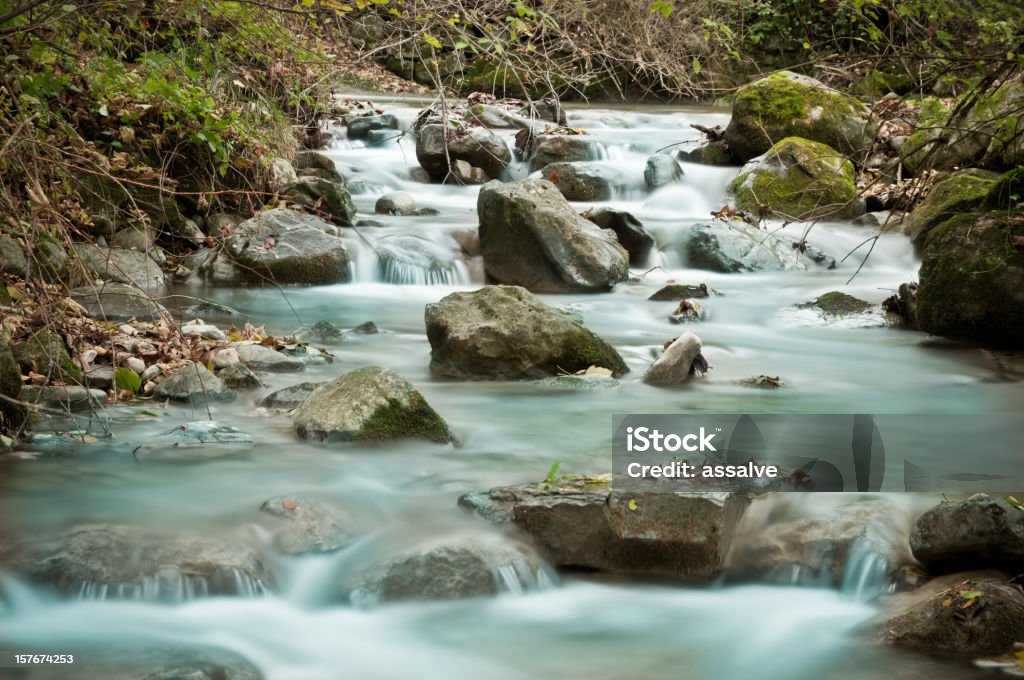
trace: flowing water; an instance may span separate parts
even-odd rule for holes
[[[632,370],[614,389],[575,391],[519,382],[455,382],[431,378],[423,305],[483,284],[479,264],[464,260],[453,234],[476,226],[476,187],[429,185],[414,180],[415,146],[408,134],[373,147],[339,137],[329,153],[347,179],[361,214],[378,224],[348,231],[353,282],[316,288],[184,290],[236,309],[241,317],[206,316],[222,326],[248,318],[275,334],[291,333],[324,318],[345,329],[372,319],[383,332],[326,345],[337,361],[299,374],[267,374],[268,388],[242,394],[235,403],[211,405],[211,416],[251,434],[256,444],[187,448],[157,447],[161,434],[182,423],[208,418],[206,410],[174,406],[160,419],[129,406],[109,409],[103,422],[54,423],[54,427],[110,429],[114,437],[90,444],[52,446],[7,462],[0,478],[0,503],[5,531],[48,532],[87,522],[107,522],[218,535],[245,533],[258,544],[258,507],[266,498],[294,493],[343,505],[360,533],[407,544],[483,524],[458,512],[454,501],[465,491],[540,479],[556,459],[565,474],[608,471],[611,414],[627,412],[983,413],[1024,411],[1024,398],[1016,384],[1000,382],[980,351],[888,327],[857,324],[824,325],[792,311],[792,306],[834,289],[877,303],[916,274],[918,262],[907,238],[884,235],[852,283],[863,249],[830,270],[726,275],[684,269],[673,236],[725,204],[725,188],[737,169],[685,164],[685,181],[648,194],[642,184],[645,158],[665,145],[698,138],[690,123],[724,124],[728,118],[719,111],[643,108],[571,110],[568,124],[587,129],[600,144],[595,162],[609,164],[625,178],[610,205],[632,211],[658,239],[659,251],[632,281],[607,294],[544,296],[546,302],[572,309],[621,352]],[[252,597],[204,597],[203,586],[166,572],[111,594],[83,585],[80,599],[59,597],[8,578],[2,585],[0,648],[31,646],[78,653],[77,669],[39,670],[33,677],[111,677],[154,650],[218,650],[244,657],[270,679],[432,677],[749,678],[970,677],[975,671],[870,646],[857,631],[878,613],[867,597],[880,591],[884,570],[870,552],[853,558],[843,589],[740,585],[708,589],[568,580],[525,584],[514,571],[500,574],[509,592],[492,599],[354,607],[333,603],[326,593],[338,574],[369,558],[350,548],[337,557],[273,558],[280,586],[265,594],[258,583],[238,586]],[[459,447],[412,443],[379,448],[316,445],[297,440],[287,417],[258,412],[256,402],[270,390],[309,380],[323,380],[371,363],[388,366],[412,381],[455,430]],[[666,319],[673,305],[645,300],[667,280],[707,284],[723,294],[706,300],[709,317],[698,327],[712,371],[681,390],[648,387],[639,379],[664,342],[681,332]],[[840,260],[872,233],[850,224],[821,224],[808,237],[813,245]],[[406,190],[437,216],[372,216],[375,198],[391,190]],[[786,387],[773,391],[745,389],[737,381],[758,374],[780,375]],[[407,126],[418,109],[398,103],[390,106]],[[526,168],[513,167],[509,176],[526,176]]]

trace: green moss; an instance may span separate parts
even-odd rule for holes
[[[80,384],[82,380],[82,371],[71,358],[61,338],[47,329],[42,329],[25,341],[16,344],[11,348],[14,357],[22,371],[33,370],[53,380],[61,380]]]
[[[551,368],[553,373],[559,369],[571,373],[586,369],[593,365],[606,368],[612,371],[614,378],[629,372],[629,368],[616,350],[601,338],[581,325],[577,325],[574,330],[572,338],[568,341],[554,362],[558,365]]]
[[[358,441],[383,441],[399,439],[422,439],[438,443],[448,443],[452,441],[452,435],[445,421],[429,405],[418,392],[412,392],[407,405],[394,398],[387,398],[387,404],[380,407],[367,419],[355,438]]]
[[[956,172],[935,184],[924,201],[909,214],[904,223],[904,229],[918,247],[922,246],[931,230],[955,215],[975,210],[985,202],[990,192],[995,186],[998,176],[994,173],[976,169],[970,169]]]
[[[16,400],[21,398],[21,390],[22,386],[21,373],[9,347],[4,343],[0,342],[0,395]],[[26,421],[27,413],[21,405],[12,403],[4,399],[0,399],[0,434],[12,435],[21,429]]]
[[[1019,209],[1024,202],[1024,166],[1020,166],[1001,175],[996,183],[992,187],[986,200],[986,205],[993,209]]]
[[[817,308],[830,315],[839,317],[866,312],[872,308],[872,304],[836,290],[822,295],[812,302],[797,305],[801,308]]]

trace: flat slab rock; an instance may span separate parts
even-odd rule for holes
[[[593,569],[613,573],[670,576],[693,581],[710,581],[722,572],[737,527],[749,503],[746,494],[695,492],[630,492],[613,490],[610,484],[599,479],[579,479],[553,485],[533,484],[495,488],[485,492],[471,492],[459,498],[459,505],[496,524],[513,524],[530,536],[553,566]]]

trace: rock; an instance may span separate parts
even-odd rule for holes
[[[145,675],[141,680],[263,680],[263,676],[255,669],[237,664],[229,666],[217,663],[189,662],[190,663],[172,665],[161,670]]]
[[[414,197],[406,192],[398,191],[388,193],[377,199],[375,206],[375,212],[379,214],[394,215],[409,215],[416,212],[416,203]]]
[[[22,389],[21,372],[8,345],[0,339],[0,396],[8,399],[0,398],[0,435],[8,435],[20,432],[26,423],[28,414],[22,405],[8,401],[7,399],[20,400]]]
[[[838,291],[833,291],[824,294],[812,301],[798,305],[799,308],[808,309],[816,309],[825,315],[835,317],[841,317],[869,312],[875,305]]]
[[[451,536],[432,540],[403,551],[366,569],[357,580],[357,585],[344,587],[350,594],[350,599],[357,603],[373,602],[378,603],[412,600],[445,600],[492,596],[504,592],[535,589],[542,583],[550,582],[541,559],[526,546],[502,537],[485,534],[480,535]]]
[[[377,334],[380,332],[376,324],[372,321],[367,321],[353,328],[351,332],[359,334]]]
[[[478,291],[450,294],[437,303],[427,305],[425,315],[428,339],[431,346],[431,370],[433,374],[464,379],[508,379],[539,378],[585,370],[591,366],[607,368],[617,377],[630,370],[615,349],[583,325],[578,318],[546,305],[523,288],[507,286],[486,286]]]
[[[273,159],[270,166],[269,189],[275,193],[279,193],[283,191],[285,187],[297,181],[298,177],[295,170],[290,162],[286,159],[277,157]]]
[[[242,362],[253,370],[275,372],[303,371],[306,365],[300,360],[286,355],[271,348],[255,343],[239,343],[234,346],[237,351]]]
[[[283,496],[267,500],[260,506],[260,510],[278,519],[271,528],[275,548],[288,555],[312,553],[320,553],[336,551],[352,543],[355,537],[349,529],[351,521],[339,510],[326,504],[297,497]]]
[[[344,184],[344,179],[337,169],[336,165],[332,159],[324,154],[313,150],[301,150],[296,155],[296,167],[301,171],[301,175],[311,177],[317,177],[340,184]]]
[[[623,184],[620,176],[611,168],[590,162],[577,162],[575,163],[553,163],[546,166],[541,170],[541,176],[554,184],[559,191],[567,200],[592,202],[611,200],[617,184]]]
[[[500,106],[482,103],[476,103],[469,106],[466,115],[469,121],[491,129],[522,129],[531,127],[530,121]]]
[[[441,244],[424,237],[400,233],[382,237],[374,242],[374,249],[378,257],[378,271],[380,280],[388,283],[403,284],[449,284],[457,282],[462,261],[457,252],[447,244]]]
[[[343,239],[325,233],[330,226],[321,219],[286,209],[274,209],[262,213],[242,223],[227,240],[227,247],[241,268],[240,276],[250,283],[260,283],[268,279],[278,284],[329,284],[347,281],[349,258]]]
[[[692,372],[694,363],[701,352],[702,344],[700,338],[691,332],[685,332],[671,343],[649,368],[645,374],[643,379],[645,383],[658,386],[671,386],[683,383],[688,379]]]
[[[875,561],[873,577],[883,581],[900,567],[913,561],[906,547],[906,526],[901,508],[884,499],[861,500],[793,519],[781,521],[775,516],[781,512],[770,496],[754,502],[738,532],[729,556],[728,574],[731,579],[794,583],[802,585],[836,587],[844,585],[855,569],[864,569],[863,560],[873,555]],[[755,512],[761,503],[769,507],[765,512]],[[856,588],[860,584],[847,584]]]
[[[684,299],[697,298],[705,298],[709,297],[709,292],[706,284],[693,285],[675,284],[670,284],[663,287],[650,296],[647,300],[654,301],[670,301],[677,302]]]
[[[322,441],[362,441],[375,442],[400,439],[422,439],[438,443],[452,442],[452,435],[446,423],[427,403],[419,392],[406,380],[390,370],[377,366],[371,366],[347,373],[332,381],[318,387],[295,409],[293,421],[297,433],[301,438]]]
[[[184,263],[185,268],[200,280],[219,285],[237,285],[242,280],[242,274],[239,268],[226,252],[220,249],[201,248],[186,256]]]
[[[347,124],[347,134],[349,139],[362,139],[367,137],[371,131],[378,130],[396,130],[400,127],[397,118],[392,114],[370,114],[358,117],[349,120]]]
[[[579,375],[561,375],[532,381],[532,383],[551,389],[574,392],[613,389],[620,386],[620,382],[610,376],[597,373],[588,374],[584,373]]]
[[[334,223],[340,226],[351,226],[356,213],[356,209],[349,193],[341,184],[330,180],[317,177],[304,177],[282,188],[282,195],[289,200],[319,214],[325,215]]]
[[[951,502],[945,501],[927,511],[915,522],[910,537],[910,546],[915,557],[930,570],[937,573],[983,568],[995,568],[1014,573],[1024,572],[1024,510],[1003,498],[977,494],[968,499]]]
[[[466,161],[457,159],[451,162],[449,177],[456,183],[463,185],[479,185],[487,183],[492,178],[482,169],[471,165]]]
[[[786,71],[781,71],[742,87],[737,92],[734,100],[731,119],[724,133],[724,139],[732,155],[740,161],[745,162],[764,153],[776,142],[788,137],[800,137],[827,145],[846,155],[857,156],[866,153],[874,140],[878,125],[867,106],[850,96],[840,93],[811,78]]]
[[[528,179],[510,183],[492,182],[482,188],[478,197],[479,233],[482,253],[487,273],[501,283],[524,286],[536,292],[577,292],[606,290],[628,277],[628,256],[611,232],[605,231],[579,216],[551,183],[545,180]]]
[[[238,365],[241,361],[241,357],[235,347],[226,347],[212,350],[207,357],[206,361],[218,369],[223,369],[233,365]]]
[[[169,399],[173,401],[183,401],[197,403],[203,403],[208,400],[217,401],[229,401],[235,398],[236,394],[202,364],[197,362],[178,369],[157,385],[153,392],[153,397],[158,400]]]
[[[684,173],[673,157],[665,154],[654,154],[647,159],[644,171],[645,184],[650,191],[668,184],[682,181]]]
[[[882,210],[880,211],[868,212],[854,219],[852,223],[858,226],[870,227],[879,229],[883,229],[887,232],[899,230],[905,223],[906,213],[899,211]]]
[[[16,276],[25,277],[28,267],[28,263],[23,250],[17,241],[10,237],[5,235],[0,235],[0,273],[10,274]]]
[[[227,387],[234,389],[251,389],[265,386],[258,376],[247,366],[239,363],[235,363],[224,368],[217,373],[217,377],[221,379]]]
[[[894,596],[887,601],[887,612],[879,623],[877,638],[886,643],[927,651],[945,656],[974,657],[1006,653],[1014,649],[1014,644],[1024,638],[1024,596],[1017,587],[1008,584],[1009,578],[1001,574],[969,572],[951,575],[933,580],[917,590]]]
[[[828,146],[796,137],[787,137],[776,144],[764,154],[746,163],[729,188],[735,199],[737,208],[757,216],[761,205],[768,205],[773,215],[799,221],[828,218],[837,219],[856,216],[861,209],[858,203],[854,168],[852,164]]]
[[[119,248],[147,253],[153,247],[155,240],[155,235],[151,229],[145,223],[139,222],[135,222],[130,224],[119,230],[112,238],[111,243],[115,248]]]
[[[580,162],[597,159],[600,151],[597,143],[584,136],[570,135],[541,135],[536,138],[535,148],[530,156],[529,171],[534,172],[554,163],[565,163]]]
[[[988,92],[969,94],[971,102],[957,101],[950,107],[940,100],[929,99],[923,102],[923,111],[915,132],[908,137],[899,149],[900,158],[905,168],[916,175],[926,167],[938,169],[954,169],[960,167],[976,167],[999,171],[1009,170],[1022,164],[1024,157],[1024,141],[1019,133],[1020,112],[1024,105],[1024,80],[1019,76]]]
[[[157,302],[147,293],[129,284],[107,282],[73,289],[71,293],[72,299],[83,307],[90,318],[112,321],[127,321],[133,318],[142,321],[158,321],[163,318],[171,319],[170,312]]]
[[[253,436],[231,425],[210,420],[192,422],[180,425],[158,435],[162,441],[171,441],[176,446],[190,446],[212,444],[249,444],[253,442]]]
[[[923,246],[930,232],[943,223],[958,215],[976,211],[984,205],[990,192],[995,188],[999,176],[995,173],[976,169],[968,169],[955,172],[935,184],[931,189],[925,199],[910,212],[904,222],[904,231],[919,249]]]
[[[260,402],[260,406],[270,409],[289,410],[297,407],[317,388],[326,383],[320,382],[306,382],[290,386],[273,392],[269,394]]]
[[[303,334],[303,338],[322,343],[333,343],[340,342],[343,337],[343,331],[328,320],[322,320],[317,322],[311,327],[309,331]]]
[[[647,262],[649,255],[655,244],[655,240],[638,219],[628,212],[608,207],[600,207],[592,210],[587,218],[603,229],[609,229],[615,233],[619,242],[629,255],[629,261],[632,266],[642,266]]]
[[[14,358],[22,373],[27,374],[31,371],[45,376],[51,380],[62,380],[67,382],[80,383],[82,379],[81,369],[71,358],[62,337],[46,328],[42,328],[25,340],[12,344],[10,348]]]
[[[4,563],[24,577],[85,599],[135,599],[181,601],[209,595],[254,595],[264,592],[272,577],[254,550],[224,539],[215,540],[194,536],[161,534],[134,527],[105,524],[85,524],[56,535],[35,535],[5,545]]]
[[[505,168],[511,161],[511,153],[504,141],[485,128],[479,127],[449,128],[447,142],[445,138],[445,128],[439,124],[427,124],[418,131],[416,151],[418,161],[434,181],[444,181],[449,174],[451,162],[462,160],[473,166],[480,168],[490,177],[495,178],[501,175]]]
[[[738,220],[716,221],[698,224],[680,232],[681,241],[675,245],[681,250],[688,267],[723,273],[735,273],[747,271],[784,271],[788,270],[831,269],[835,268],[835,259],[808,245],[802,253],[798,247],[799,242],[778,234],[767,234],[748,223]]]
[[[103,391],[107,391],[113,388],[115,383],[115,367],[110,365],[97,365],[92,367],[83,374],[85,386],[91,388]],[[136,370],[136,373],[142,373]]]
[[[967,214],[954,217],[931,231],[925,242],[916,299],[916,317],[921,330],[937,335],[995,346],[1014,347],[1024,346],[1024,252],[1013,246],[1014,240],[1024,238],[1024,229],[1020,224],[1009,225],[1005,212]]]
[[[716,166],[729,166],[735,164],[729,151],[728,145],[723,141],[716,141],[704,143],[697,147],[692,149],[677,151],[677,157],[679,161]]]
[[[550,96],[546,96],[540,99],[529,102],[520,109],[520,114],[529,118],[552,122],[557,126],[566,126],[567,122],[567,115],[565,110],[557,98]]]
[[[187,336],[195,336],[220,342],[226,342],[227,338],[226,334],[214,325],[206,323],[199,319],[194,319],[193,321],[187,322],[180,326],[180,331]]]
[[[159,265],[145,253],[121,248],[103,248],[89,244],[75,244],[74,250],[81,264],[97,278],[117,283],[130,284],[146,292],[161,293],[166,283],[165,276]]]
[[[723,571],[734,533],[748,503],[745,495],[728,493],[658,492],[617,492],[608,485],[589,479],[494,488],[487,492],[468,493],[459,498],[459,505],[497,524],[511,523],[528,535],[540,549],[544,557],[554,566],[592,569],[615,573],[669,576],[698,581],[710,581]]]

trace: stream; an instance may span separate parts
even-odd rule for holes
[[[179,424],[208,418],[206,410],[173,405],[158,419],[135,405],[108,408],[104,421],[53,421],[53,428],[111,430],[113,438],[5,461],[0,480],[0,515],[4,532],[49,532],[88,522],[122,523],[217,536],[249,531],[263,500],[290,493],[343,506],[362,533],[402,544],[452,532],[491,530],[454,505],[463,492],[542,479],[556,459],[565,474],[600,473],[610,469],[611,416],[615,413],[1024,413],[1024,394],[1015,383],[1000,382],[982,351],[912,332],[855,322],[827,325],[792,308],[834,289],[877,304],[916,275],[919,262],[904,235],[883,235],[854,281],[864,248],[829,271],[717,274],[684,269],[673,235],[722,207],[735,169],[684,163],[685,181],[649,193],[643,186],[643,163],[658,148],[700,136],[689,124],[724,125],[729,116],[719,110],[641,107],[569,109],[569,126],[587,129],[602,149],[595,162],[610,164],[630,179],[607,204],[633,213],[658,240],[658,251],[634,279],[607,294],[540,296],[549,304],[569,307],[621,353],[631,369],[617,388],[575,392],[527,382],[459,382],[431,378],[423,305],[484,284],[478,264],[464,262],[452,233],[476,227],[476,187],[427,184],[414,180],[415,142],[409,134],[373,147],[339,136],[327,152],[348,182],[361,217],[379,224],[345,231],[353,262],[351,283],[311,288],[215,289],[183,285],[178,293],[205,297],[238,311],[239,316],[203,316],[222,328],[249,320],[280,336],[326,319],[344,330],[372,320],[382,331],[323,345],[337,360],[299,373],[268,373],[265,388],[241,392],[236,402],[210,405],[211,417],[253,435],[254,445],[132,452]],[[373,556],[361,546],[330,557],[275,558],[283,576],[274,593],[245,598],[200,598],[174,602],[61,598],[8,577],[0,581],[0,650],[36,647],[78,655],[74,666],[18,671],[0,668],[0,678],[136,677],[117,673],[164,654],[221,653],[245,658],[269,680],[360,678],[823,678],[982,677],[981,670],[874,646],[858,633],[878,612],[877,606],[844,591],[777,584],[695,587],[566,576],[546,587],[484,599],[357,608],[333,603],[324,594],[337,573]],[[413,383],[452,427],[460,446],[407,443],[382,448],[320,445],[296,438],[289,417],[258,412],[258,400],[275,389],[376,364],[393,369]],[[656,389],[639,379],[664,342],[682,331],[666,319],[674,304],[646,299],[669,280],[706,284],[723,294],[705,300],[709,317],[697,327],[711,371],[680,389]],[[816,225],[807,240],[839,262],[874,231],[847,223]],[[408,192],[438,216],[374,216],[375,199],[395,189]],[[782,377],[784,387],[774,390],[749,389],[738,381],[762,374]],[[384,106],[409,126],[419,110],[414,102],[391,102]],[[836,501],[813,496],[803,499],[803,513]],[[508,170],[512,179],[529,174],[518,165]]]

